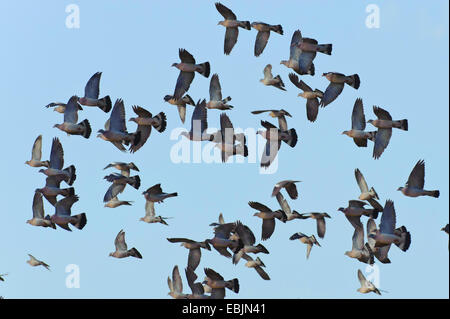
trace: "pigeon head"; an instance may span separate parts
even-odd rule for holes
[[[164,97],[164,101],[168,102],[168,101],[172,99],[172,96],[168,95],[165,95]]]
[[[396,190],[398,191],[402,191],[403,189],[403,187],[400,187]]]
[[[339,210],[337,211],[345,212],[345,209],[343,207],[341,207],[337,209]]]

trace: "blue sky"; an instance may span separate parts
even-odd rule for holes
[[[338,1],[258,1],[222,1],[241,19],[283,25],[284,35],[272,34],[263,54],[257,58],[252,55],[256,31],[240,30],[239,39],[230,56],[223,55],[224,27],[216,25],[222,18],[211,1],[17,1],[0,3],[0,37],[3,43],[0,53],[4,143],[2,152],[3,182],[1,186],[0,273],[9,273],[5,282],[0,282],[0,295],[9,298],[168,298],[167,278],[175,264],[182,270],[186,267],[188,250],[166,241],[166,237],[186,237],[199,240],[213,237],[210,225],[222,211],[226,221],[240,220],[253,230],[258,239],[261,235],[261,221],[246,202],[258,201],[276,209],[279,203],[270,196],[274,183],[286,179],[300,179],[298,200],[288,202],[299,212],[324,211],[331,215],[321,247],[314,247],[309,260],[305,259],[306,246],[288,239],[295,232],[316,234],[316,223],[312,220],[299,220],[277,225],[274,235],[264,244],[271,253],[261,257],[272,280],[263,282],[254,270],[246,268],[242,262],[236,266],[216,252],[204,252],[197,274],[203,279],[203,267],[211,267],[227,278],[239,278],[242,291],[237,295],[227,290],[227,298],[380,298],[380,296],[358,294],[357,270],[367,266],[343,255],[351,247],[352,227],[337,208],[358,197],[359,190],[354,177],[354,168],[360,168],[370,186],[374,186],[384,203],[386,199],[394,200],[398,226],[405,225],[412,234],[412,245],[406,253],[392,246],[389,265],[379,264],[381,289],[389,291],[382,298],[449,298],[448,236],[439,229],[448,223],[449,186],[448,1],[394,1],[347,1],[345,7]],[[219,73],[224,96],[230,95],[235,108],[227,113],[236,127],[259,129],[260,119],[274,121],[266,115],[252,115],[249,111],[265,108],[284,108],[294,116],[287,123],[298,131],[299,141],[294,150],[284,146],[280,150],[278,172],[270,175],[259,175],[259,163],[231,164],[174,164],[168,155],[175,142],[169,139],[171,130],[182,127],[175,107],[163,102],[164,95],[173,93],[178,71],[169,65],[178,61],[178,48],[186,48],[199,62],[210,61],[212,73]],[[168,118],[168,129],[161,135],[154,131],[144,147],[135,154],[122,153],[110,144],[95,137],[108,116],[98,109],[85,107],[78,119],[88,118],[93,128],[91,139],[67,135],[52,126],[62,122],[62,115],[43,107],[51,101],[66,101],[74,94],[82,95],[85,83],[96,71],[102,71],[101,94],[124,99],[127,119],[132,116],[131,105],[137,104],[154,113],[164,111]],[[34,190],[45,185],[45,176],[22,163],[29,159],[33,142],[39,134],[43,134],[43,158],[48,158],[53,137],[58,136],[64,148],[66,165],[74,164],[78,170],[74,187],[81,200],[73,206],[73,213],[87,212],[88,224],[82,231],[51,230],[28,225]],[[329,83],[319,74],[330,71],[361,75],[361,87],[357,91],[347,86],[335,102],[320,111],[316,123],[306,121],[305,100],[297,97],[299,91],[288,80],[289,70],[278,62],[288,58],[291,35],[297,29],[321,43],[333,43],[333,55],[318,54],[315,61],[317,75],[301,77],[312,87],[324,90]],[[352,107],[357,96],[364,100],[366,119],[373,118],[372,104],[387,109],[395,119],[409,119],[409,132],[394,130],[389,146],[378,161],[371,159],[372,147],[359,148],[341,132],[350,128]],[[110,184],[102,179],[109,172],[101,169],[112,161],[132,161],[139,167],[142,186],[138,191],[128,187],[119,199],[135,201],[132,207],[104,208],[102,198]],[[167,192],[178,192],[179,196],[156,206],[157,214],[173,217],[168,226],[138,222],[145,213],[142,191],[159,182]],[[412,168],[420,158],[426,162],[426,189],[441,189],[441,198],[408,198],[395,190],[405,183]],[[137,247],[144,259],[113,259],[107,255],[114,250],[114,237],[123,228],[129,247]],[[286,85],[287,93],[259,83],[264,66],[272,63],[274,75],[280,74]],[[209,80],[197,75],[188,92],[195,100],[208,97]],[[370,29],[365,26],[366,6],[372,2],[380,7],[380,29]],[[80,29],[66,29],[66,6],[73,3],[80,7]],[[80,288],[67,289],[65,266],[76,263],[80,270]],[[50,264],[52,272],[26,264],[28,252]],[[208,112],[209,127],[218,127],[220,111]],[[44,201],[46,213],[53,214],[53,206]],[[185,291],[190,292],[182,271]],[[133,123],[127,123],[130,132],[136,128]],[[193,111],[188,108],[187,120]]]

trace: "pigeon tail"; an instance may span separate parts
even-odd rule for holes
[[[106,113],[107,113],[111,110],[112,106],[112,104],[109,94],[101,99],[99,99],[97,105],[100,109]]]
[[[288,130],[288,138],[283,140],[285,143],[292,147],[295,147],[296,144],[298,139],[296,131],[293,127],[292,129]]]
[[[167,120],[166,116],[164,112],[160,112],[154,117],[152,118],[158,120],[158,124],[154,126],[157,131],[161,133],[165,131],[167,124]]]
[[[355,89],[358,89],[360,86],[360,79],[358,74],[353,74],[355,75],[348,76],[346,81],[345,82],[349,85]]]
[[[76,173],[75,175],[76,170],[74,165],[72,165],[62,170],[69,174],[69,178],[67,182],[67,183],[70,187],[72,185],[76,178]]]
[[[271,26],[270,29],[271,30],[281,35],[283,35],[283,29],[281,25],[274,25],[276,26]]]
[[[201,66],[199,73],[205,77],[208,78],[210,74],[210,64],[209,62],[205,62],[205,63],[200,64],[200,68]]]
[[[323,54],[331,55],[332,51],[332,44],[319,44],[317,47],[318,52],[325,53]]]
[[[247,30],[251,30],[251,25],[249,21],[239,21],[239,27],[240,27]]]
[[[87,139],[90,137],[92,130],[89,122],[86,118],[84,121],[79,124],[83,126],[84,126],[84,132],[82,134],[83,137]]]
[[[187,94],[182,98],[182,99],[184,103],[195,106],[195,103],[191,97]]]
[[[132,181],[128,183],[130,184],[129,185],[135,188],[135,189],[139,189],[141,182],[140,178],[137,174],[136,176],[131,177]]]
[[[86,214],[84,213],[83,213],[73,216],[75,219],[76,220],[70,223],[75,227],[80,230],[83,229],[87,222]]]
[[[142,259],[142,255],[140,253],[137,249],[133,247],[133,248],[128,251],[130,257],[131,256],[137,258]]]

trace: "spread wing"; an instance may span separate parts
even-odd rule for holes
[[[72,195],[67,197],[66,197],[58,201],[55,206],[55,211],[56,215],[60,216],[69,217],[71,214],[71,206],[80,199],[77,195]]]
[[[127,131],[126,127],[125,118],[125,112],[124,103],[122,99],[117,99],[115,103],[112,111],[110,117],[110,121],[109,126],[110,130],[114,131],[125,132]]]
[[[236,43],[238,38],[239,32],[238,28],[237,27],[231,28],[227,27],[226,29],[224,43],[224,53],[227,55],[229,55],[232,49]]]
[[[223,143],[234,144],[234,131],[233,126],[230,119],[229,118],[226,114],[227,113],[222,113],[220,116],[221,133],[222,137],[222,141]]]
[[[409,176],[407,183],[406,182],[407,187],[415,187],[421,189],[423,189],[424,185],[425,171],[425,165],[423,160],[419,160],[414,167]]]
[[[271,165],[271,164],[275,159],[279,150],[281,145],[281,141],[269,141],[269,139],[266,143],[265,149],[263,152],[261,159],[261,167],[267,167]]]
[[[215,6],[219,13],[227,20],[236,20],[237,18],[235,14],[228,8],[227,7],[220,3],[216,3]]]
[[[210,98],[211,101],[221,101],[222,99],[221,87],[220,85],[219,78],[217,74],[214,74],[211,79],[210,84],[209,90]]]
[[[368,186],[363,175],[362,174],[359,169],[356,169],[355,172],[355,177],[359,187],[362,193],[367,192],[369,191]]]
[[[154,202],[148,201],[146,201],[145,208],[146,216],[153,217],[157,216],[156,215],[155,213]]]
[[[99,88],[101,75],[102,73],[100,72],[96,72],[88,81],[85,87],[85,97],[88,98],[94,99],[98,99],[99,95]]]
[[[60,170],[63,168],[64,164],[64,153],[61,142],[60,142],[58,138],[55,137],[52,142],[52,146],[50,156],[50,168],[58,169]]]
[[[208,126],[207,121],[207,112],[206,103],[204,99],[202,102],[198,103],[197,104],[194,110],[191,120],[191,131],[194,135],[201,136],[206,130]]]
[[[300,30],[296,30],[293,35],[291,39],[290,50],[290,60],[293,60],[298,61],[300,57],[301,52],[302,52],[298,46],[302,39],[302,36]]]
[[[33,145],[32,150],[32,159],[35,160],[39,161],[41,160],[42,152],[42,135],[39,135],[36,139]]]
[[[127,251],[127,245],[125,241],[125,232],[122,230],[120,230],[120,231],[116,237],[114,243],[117,251]]]
[[[272,210],[266,206],[258,202],[254,202],[250,201],[249,203],[248,201],[249,206],[254,209],[263,212],[272,212]]]
[[[174,98],[178,100],[179,99],[181,99],[184,94],[184,93],[188,91],[193,80],[195,76],[195,73],[193,72],[180,71],[180,73],[177,79],[177,80],[174,93]]]
[[[64,122],[76,124],[78,120],[78,97],[76,96],[72,96],[69,100],[66,106],[64,113]]]
[[[373,106],[373,111],[375,115],[376,115],[378,119],[383,120],[392,120],[392,118],[390,114],[385,110],[379,107],[375,106]]]
[[[373,158],[378,159],[382,154],[388,145],[390,141],[390,139],[392,135],[392,129],[378,129],[375,139],[373,153]]]
[[[325,91],[322,99],[321,102],[322,107],[324,107],[331,103],[340,95],[344,88],[344,83],[336,83],[330,82],[330,83]]]
[[[33,218],[38,218],[43,219],[44,217],[44,208],[43,203],[42,194],[38,192],[35,192],[33,199],[32,209],[33,213]]]
[[[396,215],[395,211],[394,204],[391,200],[387,200],[381,217],[380,228],[380,232],[386,234],[394,234],[395,227],[396,221]]]
[[[270,36],[270,31],[258,31],[256,38],[254,50],[254,54],[256,57],[260,55],[263,51],[267,44],[268,40]]]
[[[366,126],[366,122],[363,107],[362,99],[358,98],[355,102],[352,114],[352,129],[360,130],[362,131],[364,130]]]
[[[194,58],[187,50],[183,49],[179,49],[179,57],[181,61],[181,62],[185,63],[194,64],[196,63]]]

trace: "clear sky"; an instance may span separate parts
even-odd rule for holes
[[[240,19],[283,25],[284,35],[272,34],[263,54],[256,59],[252,54],[257,31],[240,30],[239,39],[229,57],[223,54],[224,28],[216,23],[222,19],[211,1],[29,1],[0,2],[1,71],[0,76],[3,139],[0,226],[0,273],[9,273],[5,282],[0,282],[0,294],[6,298],[168,298],[167,278],[175,264],[181,268],[185,291],[190,293],[184,274],[188,251],[177,244],[169,244],[166,237],[184,237],[200,240],[213,237],[210,225],[222,211],[226,221],[240,220],[251,228],[258,239],[261,235],[261,221],[247,203],[256,200],[276,210],[278,202],[270,196],[274,183],[286,179],[299,179],[299,199],[287,201],[299,212],[321,211],[330,213],[325,237],[306,260],[306,245],[288,239],[294,233],[317,234],[314,220],[295,220],[285,224],[277,223],[274,235],[264,244],[271,254],[260,256],[272,280],[265,281],[241,262],[236,266],[215,251],[204,251],[197,275],[203,280],[203,267],[211,267],[228,279],[239,277],[241,289],[238,295],[227,290],[227,298],[449,298],[448,236],[440,230],[449,220],[449,186],[448,1],[346,1],[345,6],[339,1],[223,1]],[[266,108],[284,108],[292,114],[287,124],[297,130],[299,141],[294,150],[283,144],[279,154],[279,167],[275,174],[260,175],[258,163],[230,164],[174,164],[170,158],[170,151],[176,141],[170,139],[171,130],[188,127],[193,108],[188,109],[186,124],[182,126],[175,107],[163,102],[164,95],[172,94],[179,71],[169,66],[178,60],[178,48],[186,48],[199,62],[210,61],[212,73],[219,73],[224,96],[231,96],[234,109],[227,112],[235,127],[259,129],[261,119],[276,122],[266,115],[252,115],[249,111]],[[357,269],[365,270],[366,265],[344,255],[351,248],[353,228],[338,209],[359,196],[359,190],[354,177],[355,167],[361,170],[370,186],[374,186],[384,204],[386,199],[394,200],[398,226],[405,225],[412,234],[412,245],[406,253],[393,246],[389,253],[392,264],[379,266],[380,288],[389,292],[382,296],[358,294]],[[90,139],[67,135],[52,126],[62,122],[63,116],[43,107],[51,101],[66,101],[74,94],[82,95],[87,81],[96,71],[102,71],[101,94],[124,99],[127,119],[133,115],[131,105],[137,104],[154,113],[164,111],[168,119],[167,130],[162,134],[153,131],[145,146],[135,154],[122,153],[111,144],[95,137],[108,116],[97,108],[86,107],[79,114],[80,121],[88,117],[94,131]],[[32,216],[31,206],[35,189],[45,185],[45,176],[23,163],[30,158],[32,144],[39,134],[43,134],[43,158],[48,159],[53,136],[60,137],[65,153],[65,165],[74,164],[78,172],[74,187],[81,200],[73,206],[73,213],[87,212],[88,223],[83,230],[71,232],[33,227],[24,222]],[[361,88],[356,90],[347,86],[337,100],[320,111],[316,123],[306,121],[305,100],[296,96],[300,92],[288,79],[289,69],[278,63],[288,58],[292,33],[298,29],[306,36],[334,45],[332,56],[318,54],[315,60],[316,76],[302,76],[303,80],[312,87],[324,90],[329,82],[319,74],[329,71],[361,75]],[[359,148],[341,132],[350,128],[352,107],[357,96],[363,99],[367,120],[373,118],[372,106],[377,105],[389,111],[394,119],[409,119],[409,132],[394,130],[389,146],[379,160],[372,159],[372,143],[367,149]],[[101,170],[111,161],[132,161],[139,167],[142,184],[139,190],[128,187],[119,199],[135,201],[132,207],[104,208],[102,200],[109,184],[102,178],[111,172]],[[179,196],[156,205],[157,215],[172,216],[169,227],[137,221],[145,214],[142,191],[159,182],[166,192],[178,192]],[[412,168],[420,158],[426,162],[426,189],[441,189],[441,198],[408,198],[395,190],[405,183]],[[114,250],[114,238],[121,228],[125,230],[128,246],[138,248],[144,259],[113,259],[107,255]],[[272,63],[274,75],[280,74],[286,85],[287,93],[259,83],[267,63]],[[209,80],[197,74],[188,93],[195,99],[208,98]],[[66,28],[66,5],[77,4],[80,11],[80,29]],[[79,265],[80,288],[66,288],[66,267],[69,263]],[[366,5],[377,4],[380,11],[380,28],[366,28]],[[33,268],[26,264],[27,252],[46,262],[52,269]],[[220,111],[210,110],[208,114],[210,127],[218,127]],[[54,214],[53,207],[45,200],[45,213]],[[127,127],[134,132],[136,125],[130,122]]]

